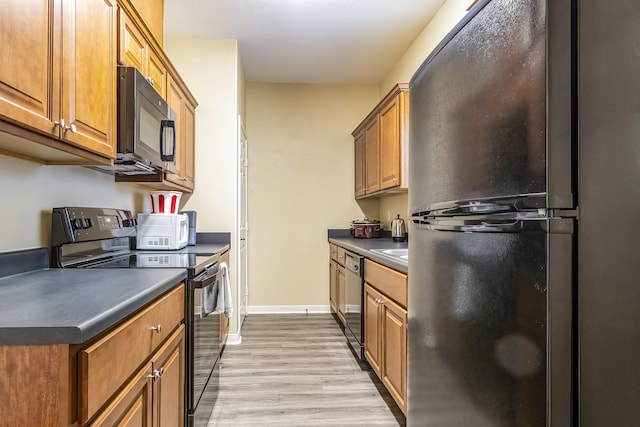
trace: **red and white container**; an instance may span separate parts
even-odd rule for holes
[[[179,201],[183,192],[159,191],[152,191],[150,193],[152,205],[152,213],[159,214],[177,214],[179,207]]]

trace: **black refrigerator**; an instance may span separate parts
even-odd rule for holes
[[[640,3],[635,0],[481,0],[432,52],[410,81],[410,160],[409,209],[412,217],[409,244],[408,368],[407,424],[411,427],[496,426],[637,426],[640,397],[640,158]]]

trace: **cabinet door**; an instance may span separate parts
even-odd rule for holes
[[[195,108],[191,105],[178,83],[168,75],[167,84],[167,101],[176,114],[176,174],[166,174],[166,179],[188,189],[194,189],[194,168],[195,163],[194,159],[195,141]]]
[[[382,380],[385,385],[404,413],[406,409],[406,347],[407,349],[406,336],[407,311],[390,301],[385,300],[382,309],[382,320],[383,324],[382,343]]]
[[[338,292],[337,275],[337,266],[334,261],[330,261],[329,267],[330,289],[330,304],[331,310],[335,313],[337,313],[337,296]]]
[[[365,355],[367,360],[376,374],[381,377],[381,358],[382,354],[381,349],[381,316],[380,311],[381,295],[366,283],[364,294],[364,329]]]
[[[379,180],[379,159],[380,155],[379,148],[379,122],[377,117],[365,126],[365,132],[365,190],[366,194],[372,193],[380,189]]]
[[[184,325],[181,325],[167,342],[158,351],[152,361],[154,372],[160,373],[154,385],[154,427],[184,427],[184,374],[185,370],[184,339]]]
[[[164,11],[164,0],[129,0],[134,7],[153,36],[161,47],[163,47]]]
[[[148,45],[142,34],[124,11],[123,9],[119,9],[118,14],[119,29],[118,62],[121,64],[137,68],[144,75],[146,75],[146,68],[148,61]]]
[[[166,100],[167,78],[167,71],[160,58],[155,52],[149,49],[149,54],[147,66],[147,77],[153,88]],[[174,110],[177,114],[179,112]]]
[[[345,317],[346,309],[346,282],[345,269],[343,266],[337,265],[337,277],[338,295],[338,299],[337,303],[338,307],[338,316],[344,325],[346,325],[346,315]]]
[[[386,189],[396,187],[400,185],[401,162],[400,151],[400,107],[399,98],[395,97],[388,105],[384,107],[380,113],[380,189]]]
[[[184,122],[184,111],[185,97],[181,89],[175,80],[169,76],[167,80],[167,102],[176,114],[175,121],[176,143],[175,161],[176,165],[176,174],[167,174],[167,180],[180,184],[182,183],[181,175],[182,177],[184,174],[184,134],[183,130]]]
[[[59,52],[59,40],[60,2],[51,0],[28,1],[20,0],[1,0],[0,5],[0,43],[3,59],[0,65],[0,115],[46,133],[58,134],[58,130],[54,129],[53,122],[59,118],[59,103],[53,102],[58,100],[60,78],[59,55],[52,55],[52,49]]]
[[[366,195],[365,188],[365,130],[363,129],[357,133],[354,138],[355,154],[355,197],[357,198]]]
[[[69,0],[62,3],[63,11],[62,82],[61,95],[62,107],[61,116],[68,126],[72,125],[76,128],[62,132],[62,138],[66,141],[111,158],[115,158],[116,152],[115,126],[116,110],[116,7],[115,0]]]
[[[137,372],[131,380],[124,388],[101,413],[96,420],[89,424],[91,427],[109,427],[113,426],[124,427],[152,427],[152,372],[151,365],[147,364],[144,368]]]
[[[184,161],[183,186],[193,190],[195,186],[195,106],[186,100],[185,104],[184,119]]]

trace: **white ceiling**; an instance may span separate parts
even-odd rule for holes
[[[247,82],[322,84],[379,84],[391,68],[421,32],[445,0],[165,0],[165,39],[189,37],[237,39]]]

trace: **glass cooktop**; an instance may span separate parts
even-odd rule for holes
[[[186,268],[196,273],[201,271],[213,262],[214,256],[210,255],[202,255],[191,253],[144,252],[139,252],[120,256],[85,264],[83,268]]]

